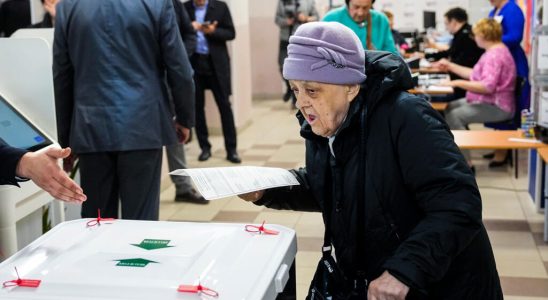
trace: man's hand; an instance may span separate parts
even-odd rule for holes
[[[193,28],[194,28],[195,31],[201,31],[202,27],[201,23],[200,23],[196,21],[192,21],[192,23],[191,23]]]
[[[293,18],[286,18],[286,22],[288,26],[290,26],[294,25],[295,21],[295,19]]]
[[[176,130],[179,141],[179,143],[183,143],[185,144],[189,142],[190,138],[190,129],[179,124],[180,123],[175,123]]]
[[[402,283],[394,277],[386,270],[381,276],[370,283],[368,290],[368,295],[367,299],[372,300],[404,300],[409,290],[409,287]]]
[[[310,22],[317,21],[316,17],[312,16],[309,16],[302,13],[299,13],[297,17],[297,20],[301,23],[306,23]]]
[[[261,199],[264,194],[264,190],[259,190],[261,191],[256,191],[244,194],[241,194],[237,196],[244,200],[250,202],[255,202]]]
[[[208,25],[203,25],[202,23],[201,29],[204,33],[205,34],[210,34],[214,33],[218,24],[218,23],[216,20]]]
[[[308,22],[308,16],[302,13],[299,13],[297,17],[297,18],[300,23],[304,23]]]
[[[60,0],[44,0],[44,3],[43,1],[44,8],[52,18],[52,20],[55,20],[56,14],[56,6],[59,1]]]
[[[62,149],[56,146],[49,146],[38,151],[26,153],[20,160],[17,166],[16,173],[17,176],[31,179],[36,184],[57,199],[69,202],[80,203],[87,199],[81,188],[72,180],[68,176],[58,165],[58,159],[63,159],[69,157],[71,152],[70,148]]]

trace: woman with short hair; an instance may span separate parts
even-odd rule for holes
[[[480,48],[486,49],[484,54],[480,58],[477,64],[472,68],[461,66],[447,60],[440,61],[441,68],[454,73],[464,79],[448,81],[445,85],[467,90],[466,97],[449,103],[445,112],[446,120],[451,129],[468,129],[468,124],[475,123],[499,122],[512,119],[515,109],[516,68],[511,53],[502,41],[502,27],[495,19],[481,19],[474,25],[473,30],[476,42]],[[471,168],[472,166],[469,151],[463,151]]]

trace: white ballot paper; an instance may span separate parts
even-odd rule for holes
[[[207,200],[213,200],[270,188],[286,186],[299,185],[298,181],[292,173],[285,169],[268,167],[242,166],[237,167],[201,168],[185,169],[181,169],[170,172],[169,175],[190,176],[194,183],[199,193]]]

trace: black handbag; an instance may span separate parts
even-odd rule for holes
[[[331,201],[327,201],[324,205],[324,217],[325,225],[324,242],[322,250],[322,257],[319,262],[313,279],[308,290],[307,300],[351,300],[366,299],[367,295],[367,280],[363,274],[365,274],[364,269],[365,263],[362,255],[358,255],[357,260],[358,271],[356,273],[354,278],[347,278],[338,265],[332,255],[332,250],[331,237],[329,231],[331,219],[331,213],[332,205]],[[362,182],[365,182],[365,171],[366,167],[365,152],[365,120],[367,112],[367,108],[365,104],[361,111],[360,146],[360,169]],[[357,242],[357,253],[363,253],[364,245],[363,237],[365,228],[365,205],[364,201],[358,201],[357,208],[358,213]],[[365,191],[365,185],[358,190],[359,199],[364,199]]]

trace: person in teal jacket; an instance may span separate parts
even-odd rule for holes
[[[350,28],[360,39],[365,49],[372,50],[377,50],[388,51],[398,55],[391,32],[388,19],[383,13],[372,9],[372,0],[346,0],[346,5],[328,12],[321,21],[334,22],[338,22]]]

